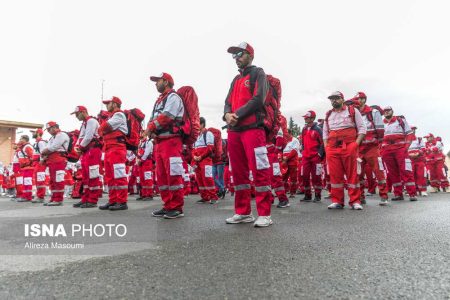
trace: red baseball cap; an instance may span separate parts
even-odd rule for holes
[[[252,46],[246,42],[242,42],[237,46],[232,46],[228,48],[227,52],[233,54],[235,54],[244,50],[248,52],[251,56],[254,56],[254,50]]]
[[[412,130],[417,129],[417,126],[413,125],[410,126]]]
[[[53,121],[48,121],[50,122],[47,122],[45,127],[47,128],[44,130],[47,130],[52,127],[58,125],[57,123]]]
[[[150,80],[156,82],[161,79],[163,79],[167,81],[173,85],[174,85],[174,81],[171,75],[163,72],[158,76],[152,76],[151,75]]]
[[[87,108],[83,106],[76,106],[75,110],[71,113],[71,115],[79,112],[87,112]]]
[[[431,133],[430,133],[427,135],[423,137],[426,138],[433,137],[434,139],[434,135]]]
[[[367,97],[365,93],[363,92],[358,92],[354,97],[354,99],[357,99],[362,98],[367,99]]]
[[[336,98],[340,98],[344,99],[344,94],[343,96],[342,92],[338,91],[333,92],[329,97],[328,95],[328,99]]]
[[[393,110],[391,106],[387,106],[383,108],[383,111],[389,110]]]
[[[105,104],[107,104],[111,102],[114,102],[120,105],[122,104],[122,102],[118,97],[114,96],[113,95],[112,99],[108,100],[103,100],[102,102]]]
[[[308,111],[304,116],[303,114],[303,118],[314,118],[316,117],[316,113],[313,111],[312,110]]]

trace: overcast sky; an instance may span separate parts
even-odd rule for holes
[[[122,99],[125,108],[139,107],[149,116],[158,92],[148,76],[168,72],[174,77],[176,87],[191,85],[195,87],[199,96],[201,115],[205,116],[209,126],[222,127],[223,103],[231,81],[238,70],[226,48],[247,40],[255,49],[255,64],[281,79],[283,88],[282,111],[287,117],[292,116],[298,123],[302,123],[301,115],[310,108],[323,116],[330,105],[326,96],[337,89],[349,99],[358,91],[364,91],[368,97],[368,104],[392,105],[395,113],[405,115],[408,121],[417,126],[419,136],[430,132],[443,137],[446,150],[450,149],[449,111],[450,68],[449,8],[446,1],[386,1],[364,1],[360,0],[320,1],[120,1],[8,1],[2,4],[0,23],[2,30],[2,41],[0,49],[0,119],[44,123],[50,120],[58,121],[65,131],[80,127],[78,121],[69,114],[76,105],[85,105],[93,115],[101,109],[101,84],[104,79],[104,99],[115,95]]]

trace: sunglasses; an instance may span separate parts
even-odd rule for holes
[[[243,56],[246,52],[245,51],[241,51],[232,55],[233,59],[239,58]]]

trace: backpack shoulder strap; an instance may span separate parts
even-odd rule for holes
[[[252,69],[250,72],[250,90],[252,94],[254,93],[254,89],[256,85],[256,79],[258,75],[259,70],[261,70],[261,68],[257,67],[253,68]]]

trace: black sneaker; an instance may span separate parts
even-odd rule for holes
[[[404,200],[404,197],[402,196],[396,196],[392,198],[391,201],[399,201]]]
[[[145,198],[143,197],[139,197],[135,199],[137,200],[135,201],[145,201],[143,199]]]
[[[81,200],[80,202],[78,202],[74,204],[73,205],[74,208],[79,208],[84,204]]]
[[[164,216],[167,212],[163,207],[162,209],[155,211],[152,212],[152,216],[157,217],[164,217]]]
[[[195,202],[198,204],[202,204],[207,203],[210,201],[203,199],[201,199]]]
[[[173,219],[181,217],[184,217],[184,213],[177,210],[170,210],[169,212],[168,210],[164,216],[165,219]]]
[[[215,204],[219,201],[216,199],[212,199],[208,202],[211,204]]]
[[[127,210],[128,208],[127,203],[117,203],[114,205],[109,207],[109,210],[112,211],[123,210]]]
[[[412,196],[414,197],[410,197],[409,200],[411,201],[415,201],[419,200],[415,197],[417,196]]]
[[[286,201],[279,201],[278,205],[277,203],[277,208],[285,208],[290,206],[290,205],[289,201],[285,200]]]
[[[144,201],[152,201],[153,199],[153,197],[151,196],[147,197],[145,197],[141,200]]]
[[[105,204],[100,206],[99,207],[100,210],[110,210],[108,209],[116,204],[117,203],[109,203],[109,202]]]
[[[80,207],[81,208],[92,208],[97,207],[97,204],[88,202],[87,203],[83,203]]]
[[[312,197],[310,196],[304,196],[304,198],[299,201],[304,202],[311,202],[312,201]]]
[[[361,204],[366,204],[366,199],[362,199],[360,200]]]
[[[319,195],[315,195],[314,200],[313,198],[313,202],[321,202],[321,196]]]

